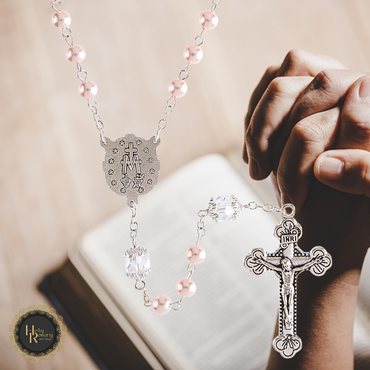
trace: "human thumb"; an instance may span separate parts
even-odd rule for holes
[[[314,166],[314,174],[317,179],[324,184],[335,189],[348,193],[370,196],[370,154],[368,151],[357,149],[340,149],[336,150],[330,150],[323,153],[316,159]]]

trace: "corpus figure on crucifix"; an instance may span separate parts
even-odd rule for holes
[[[272,264],[261,258],[257,258],[256,260],[267,268],[281,274],[280,275],[282,280],[281,289],[280,293],[283,301],[283,308],[285,316],[284,324],[287,329],[291,329],[293,324],[294,298],[295,292],[294,285],[296,274],[300,272],[308,269],[316,263],[321,263],[323,256],[319,255],[303,265],[293,266],[291,259],[287,257],[281,258],[281,266],[276,266]]]
[[[280,291],[279,298],[280,302],[279,321],[279,335],[274,339],[273,344],[274,348],[285,358],[292,358],[302,347],[302,342],[297,333],[297,315],[296,311],[297,305],[297,276],[303,271],[308,270],[313,274],[317,276],[321,276],[332,266],[332,258],[323,247],[317,246],[312,248],[310,252],[305,252],[300,249],[298,245],[298,240],[302,235],[302,227],[294,218],[294,205],[284,205],[282,213],[283,219],[275,228],[274,234],[280,241],[278,249],[272,253],[267,253],[261,248],[254,249],[245,257],[244,264],[254,275],[260,275],[264,273],[266,269],[273,271],[279,277],[280,283]],[[292,212],[286,214],[286,208],[290,208]]]

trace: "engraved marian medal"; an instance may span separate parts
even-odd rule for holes
[[[129,134],[112,142],[109,138],[106,138],[106,143],[101,143],[106,152],[103,167],[107,183],[112,190],[120,195],[126,195],[128,205],[131,206],[132,202],[138,203],[138,196],[146,193],[150,191],[158,181],[158,173],[160,168],[160,164],[156,154],[156,148],[161,141],[154,142],[154,136],[149,140],[143,139],[132,134]]]

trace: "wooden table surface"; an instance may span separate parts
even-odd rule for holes
[[[35,287],[42,277],[66,258],[66,251],[80,235],[125,206],[125,201],[107,188],[101,166],[104,152],[99,143],[99,136],[86,102],[77,93],[76,67],[65,60],[67,46],[59,32],[50,22],[52,11],[49,0],[0,0],[0,205],[0,369],[64,369],[93,369],[97,368],[70,332],[61,352],[55,358],[44,363],[30,363],[11,350],[8,328],[19,309],[34,304],[48,303]],[[358,69],[370,71],[370,2],[365,0],[223,0],[216,11],[221,21],[216,29],[205,33],[204,58],[199,65],[191,66],[187,95],[178,102],[167,127],[162,133],[159,154],[161,162],[160,179],[192,159],[211,152],[224,152],[234,146],[242,147],[243,120],[251,92],[267,66],[280,63],[290,49],[297,48],[332,56]],[[75,43],[84,46],[88,55],[83,65],[100,88],[97,98],[100,116],[105,124],[107,135],[113,139],[132,132],[147,139],[153,135],[168,97],[167,84],[185,65],[182,55],[184,47],[191,44],[200,30],[197,19],[200,12],[210,8],[211,0],[163,0],[119,1],[63,0],[63,6],[72,16],[72,29]]]

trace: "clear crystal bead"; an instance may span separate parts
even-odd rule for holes
[[[238,217],[241,211],[242,207],[241,203],[237,199],[235,196],[219,196],[216,198],[210,200],[209,207],[209,214],[214,221],[220,222],[234,220]]]
[[[124,253],[125,261],[125,265],[126,275],[131,278],[133,278],[137,280],[141,280],[145,278],[151,271],[151,265],[150,261],[149,252],[145,248],[138,246],[139,247],[131,248]]]

